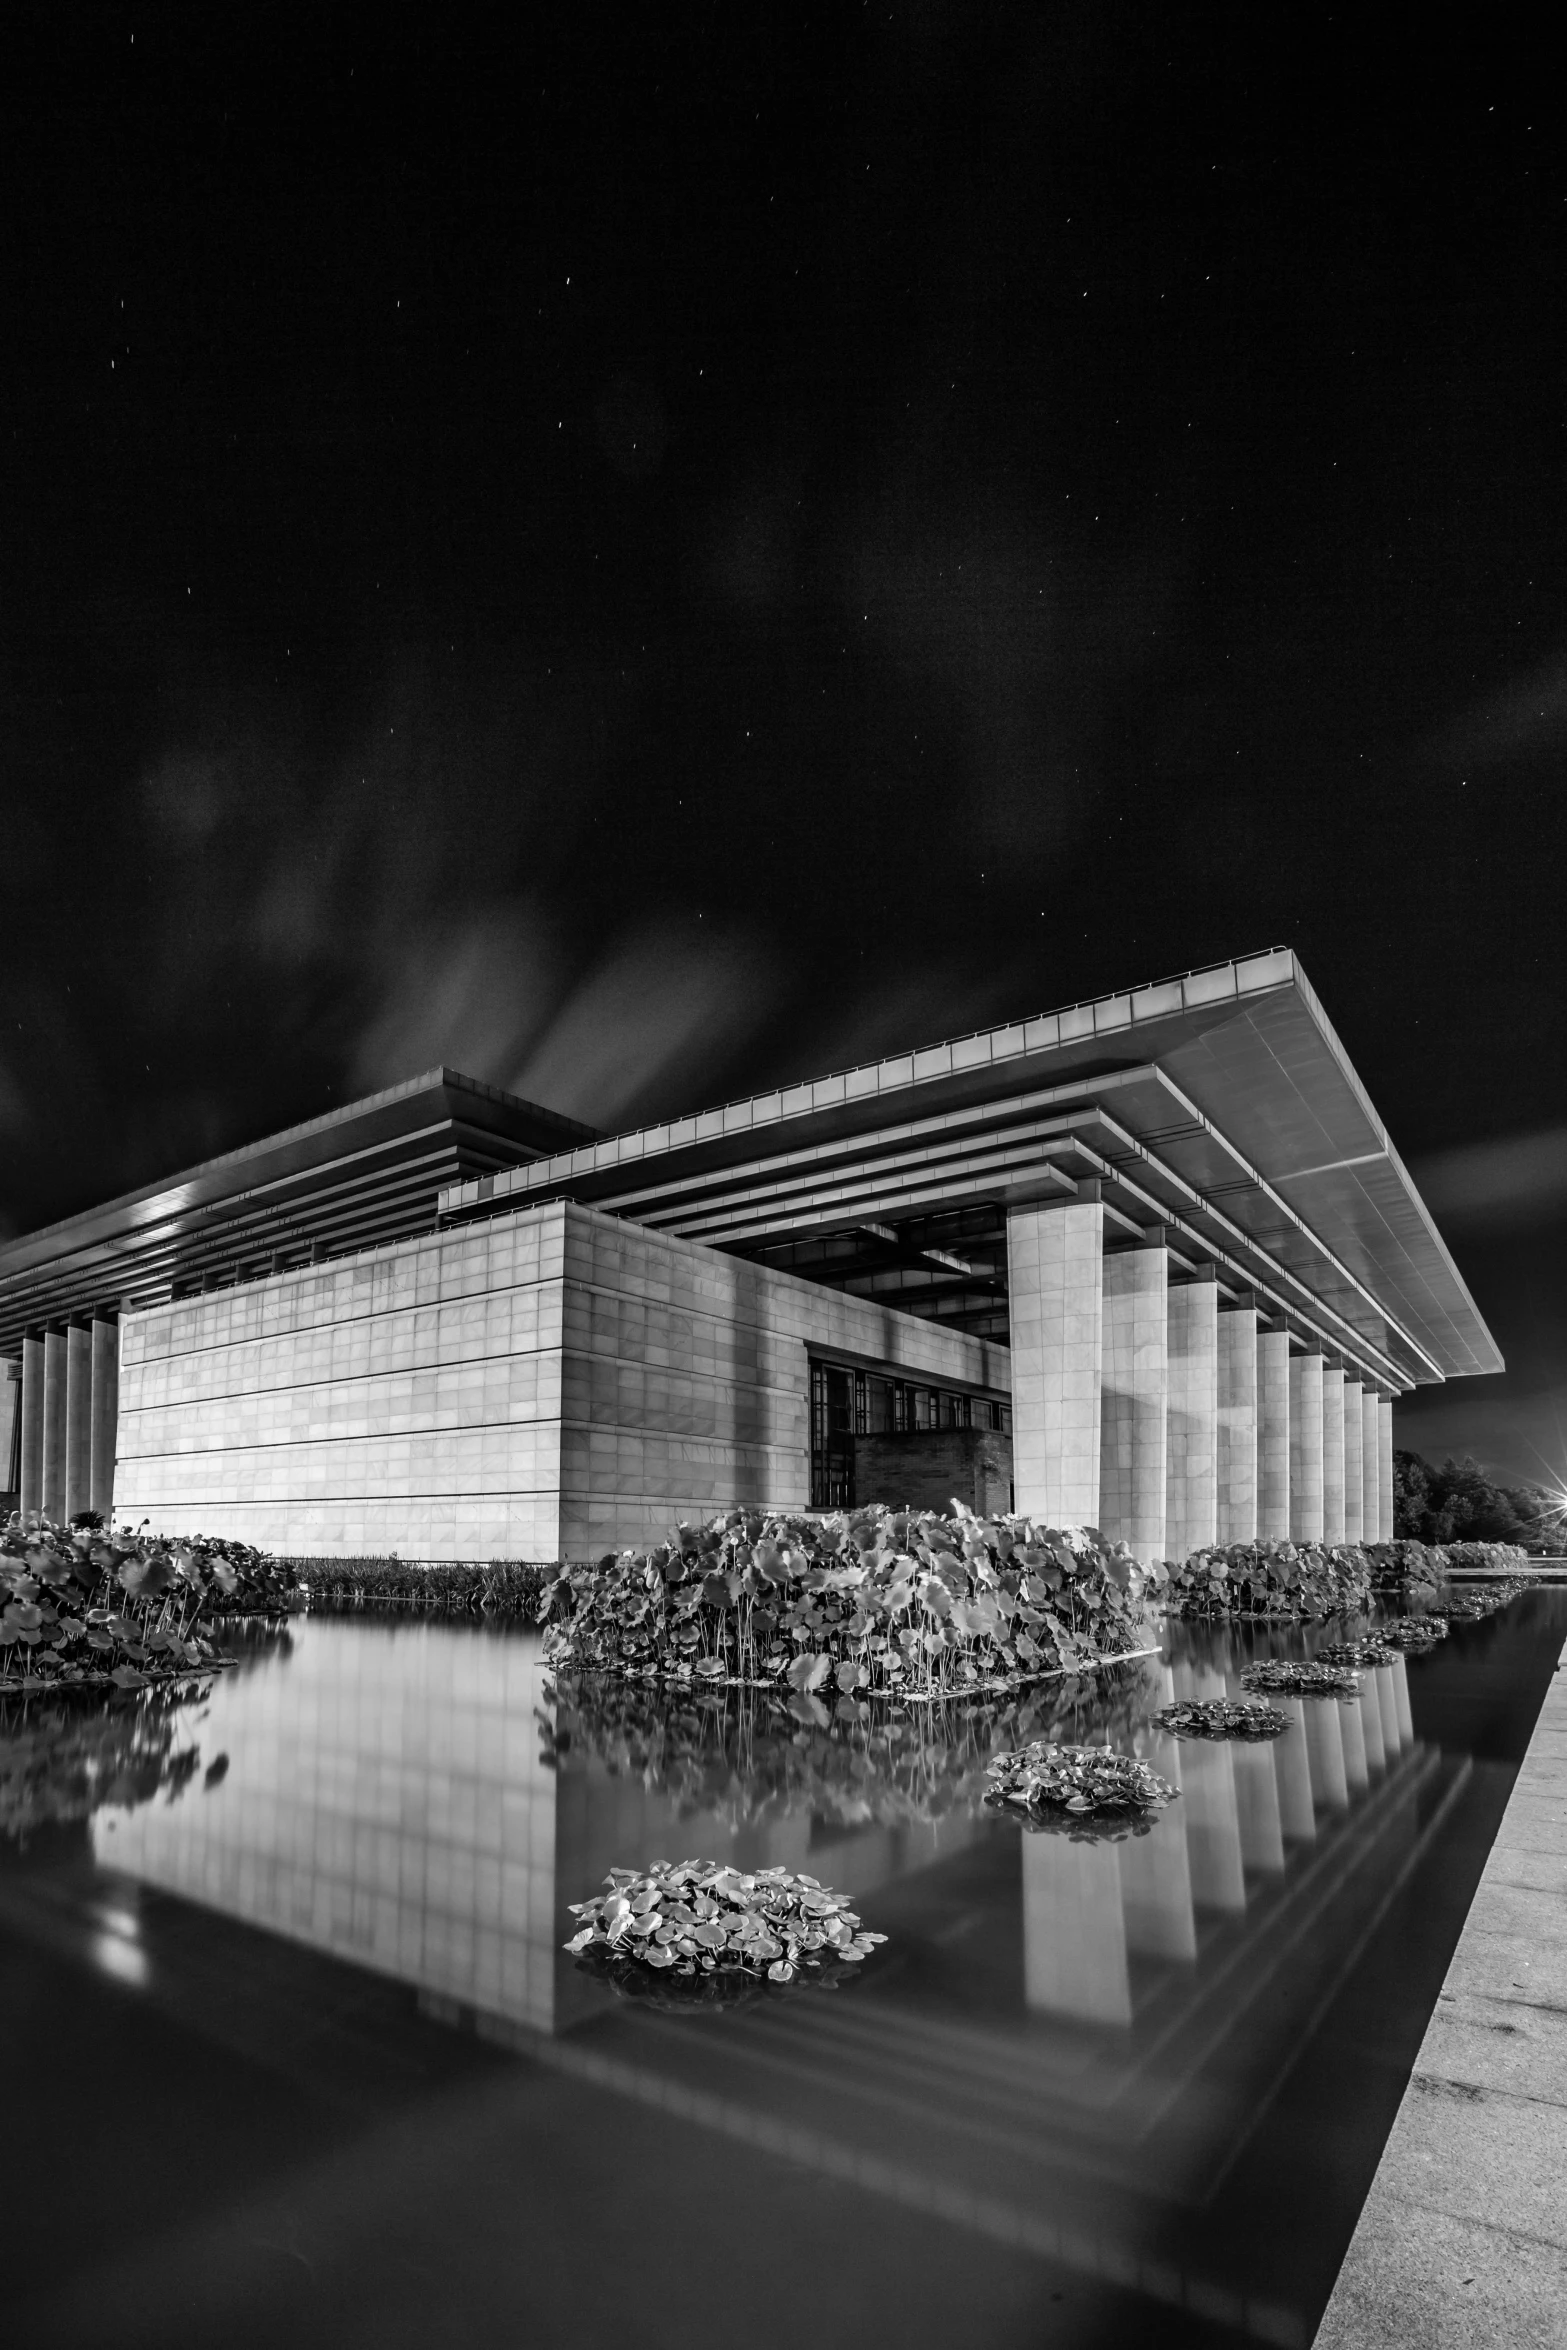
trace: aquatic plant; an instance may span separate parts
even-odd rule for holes
[[[1315,1651],[1315,1662],[1334,1667],[1371,1668],[1389,1667],[1399,1662],[1398,1651],[1378,1635],[1324,1646]]]
[[[1180,1791],[1136,1756],[1120,1754],[1110,1747],[1060,1746],[1041,1740],[994,1759],[987,1767],[991,1803],[1036,1815],[1056,1810],[1077,1819],[1090,1814],[1124,1814],[1158,1809],[1173,1799]]]
[[[1305,1695],[1359,1696],[1358,1673],[1347,1667],[1289,1660],[1265,1660],[1246,1666],[1241,1673],[1242,1684],[1249,1689]]]
[[[117,1690],[93,1706],[34,1698],[0,1698],[0,1836],[17,1839],[50,1824],[85,1819],[106,1805],[134,1808],[162,1793],[173,1799],[193,1778],[200,1765],[200,1750],[194,1742],[176,1743],[189,1721],[188,1693],[165,1686],[122,1695]]]
[[[87,1524],[66,1529],[43,1520],[14,1515],[0,1531],[0,1690],[43,1691],[63,1687],[131,1689],[217,1670],[223,1663],[198,1625],[219,1615],[253,1578],[258,1554],[204,1538],[171,1543]]]
[[[1063,1677],[1008,1696],[969,1696],[913,1705],[837,1697],[831,1709],[817,1696],[754,1687],[656,1684],[588,1676],[566,1676],[547,1690],[540,1718],[546,1766],[569,1773],[597,1764],[614,1775],[634,1780],[673,1805],[678,1817],[720,1822],[733,1831],[800,1814],[839,1827],[924,1825],[979,1813],[986,1790],[985,1765],[998,1750],[1042,1738],[1070,1744],[1095,1735],[1129,1745],[1146,1717],[1148,1685],[1136,1662],[1091,1675]]]
[[[562,1669],[697,1683],[767,1685],[820,1698],[889,1696],[925,1701],[966,1691],[1003,1691],[1135,1650],[1143,1633],[1144,1573],[1127,1549],[1082,1529],[1050,1529],[1022,1516],[981,1519],[956,1504],[952,1517],[876,1506],[821,1518],[734,1510],[702,1527],[682,1525],[667,1544],[564,1570],[545,1595],[546,1656]]]
[[[1445,1563],[1443,1552],[1414,1539],[1400,1538],[1361,1546],[1371,1574],[1373,1591],[1384,1596],[1399,1594],[1408,1599],[1432,1598],[1438,1590]]]
[[[1376,1636],[1384,1645],[1403,1651],[1418,1653],[1432,1648],[1449,1635],[1445,1616],[1423,1613],[1405,1617],[1380,1626]]]
[[[1218,1617],[1316,1619],[1369,1605],[1372,1579],[1360,1548],[1278,1540],[1206,1548],[1192,1554],[1180,1567],[1171,1566],[1165,1604],[1184,1617]]]
[[[1516,1577],[1491,1582],[1481,1588],[1446,1594],[1439,1608],[1429,1612],[1445,1618],[1449,1624],[1482,1621],[1496,1613],[1525,1591],[1533,1587],[1533,1578]]]
[[[565,1947],[577,1956],[591,1952],[606,1960],[689,1976],[732,1970],[789,1984],[804,1969],[817,1969],[826,1961],[859,1963],[886,1937],[865,1931],[845,1900],[809,1876],[772,1868],[745,1873],[729,1866],[690,1861],[677,1864],[656,1861],[645,1871],[612,1869],[605,1893],[569,1908],[583,1923]]]
[[[1289,1717],[1266,1704],[1223,1700],[1179,1701],[1165,1707],[1152,1717],[1156,1726],[1182,1737],[1259,1740],[1275,1738],[1289,1727]]]

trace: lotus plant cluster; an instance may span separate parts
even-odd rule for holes
[[[1320,1647],[1315,1652],[1316,1661],[1327,1666],[1365,1669],[1390,1667],[1400,1662],[1399,1650],[1387,1644],[1379,1635],[1350,1640]]]
[[[1444,1616],[1419,1612],[1382,1625],[1377,1635],[1383,1644],[1403,1652],[1419,1654],[1427,1652],[1448,1636],[1448,1625]]]
[[[847,1902],[810,1876],[773,1868],[750,1872],[688,1860],[676,1865],[656,1861],[647,1871],[611,1870],[605,1893],[570,1908],[582,1924],[566,1946],[567,1950],[688,1976],[734,1969],[779,1984],[791,1983],[802,1969],[862,1961],[886,1937],[864,1931]]]
[[[1166,1706],[1153,1716],[1154,1725],[1179,1737],[1225,1740],[1269,1740],[1282,1734],[1290,1724],[1288,1715],[1259,1701],[1209,1700],[1179,1701]]]
[[[1079,1821],[1087,1815],[1141,1813],[1159,1809],[1170,1802],[1180,1791],[1136,1756],[1117,1753],[1109,1747],[1060,1746],[1038,1740],[1021,1749],[995,1758],[988,1767],[992,1802],[1036,1816],[1054,1809]]]
[[[13,1517],[0,1532],[0,1691],[34,1692],[73,1686],[137,1689],[158,1681],[214,1671],[223,1663],[199,1626],[264,1577],[265,1562],[244,1546],[202,1539],[172,1543],[86,1526],[61,1528],[46,1521]]]
[[[1359,1611],[1370,1607],[1372,1576],[1363,1552],[1357,1546],[1328,1546],[1279,1540],[1210,1548],[1193,1553],[1180,1567],[1171,1567],[1166,1598],[1172,1611],[1186,1617],[1321,1619],[1346,1610]]]
[[[1440,1612],[1449,1624],[1485,1620],[1533,1585],[1531,1577],[1523,1576],[1493,1582],[1482,1587],[1451,1594],[1444,1600]]]
[[[1245,1667],[1241,1676],[1243,1684],[1247,1689],[1296,1695],[1358,1697],[1359,1677],[1352,1668],[1321,1663],[1279,1659],[1261,1661]]]
[[[873,1507],[819,1519],[736,1510],[702,1527],[682,1526],[667,1544],[565,1571],[547,1596],[546,1655],[559,1668],[689,1684],[770,1686],[805,1696],[929,1700],[967,1691],[1005,1690],[1133,1651],[1142,1639],[1144,1575],[1128,1550],[1087,1530],[1049,1528],[1024,1517],[980,1518],[956,1505],[952,1516]]]

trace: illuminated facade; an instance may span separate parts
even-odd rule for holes
[[[590,1555],[739,1501],[793,1508],[960,1497],[1102,1528],[1153,1557],[1264,1535],[1367,1541],[1392,1534],[1392,1400],[1415,1385],[1501,1369],[1494,1341],[1294,956],[1281,949],[628,1134],[602,1137],[444,1070],[0,1250],[0,1351],[12,1357],[14,1487],[24,1507],[101,1507],[169,1529],[225,1532],[285,1553],[538,1558]]]

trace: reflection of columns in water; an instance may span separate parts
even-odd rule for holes
[[[1129,2024],[1131,2005],[1118,1855],[1121,1848],[1112,1843],[1075,1843],[1046,1832],[1019,1836],[1022,1855],[1025,1997],[1030,2008],[1098,2023]]]
[[[1232,1756],[1242,1861],[1247,1866],[1268,1874],[1279,1874],[1285,1868],[1280,1798],[1276,1774],[1273,1742],[1237,1742],[1228,1749]]]
[[[1131,1838],[1119,1847],[1125,1937],[1130,1952],[1161,1959],[1189,1961],[1196,1959],[1196,1936],[1182,1800],[1178,1799],[1155,1815],[1148,1835]],[[1152,1768],[1178,1788],[1182,1783],[1181,1758],[1182,1742],[1161,1731],[1150,1735],[1143,1754]],[[1176,1694],[1172,1669],[1160,1663],[1150,1677],[1149,1708],[1155,1712]]]
[[[1366,1668],[1360,1674],[1361,1691],[1358,1708],[1362,1731],[1368,1779],[1380,1776],[1388,1759],[1381,1715],[1381,1673],[1378,1669]]]
[[[1363,1794],[1369,1785],[1366,1728],[1362,1699],[1357,1698],[1343,1704],[1331,1701],[1334,1711],[1338,1714],[1347,1789],[1351,1797]]]
[[[1186,1833],[1179,1799],[1155,1815],[1149,1834],[1130,1839],[1119,1848],[1125,1936],[1128,1949],[1144,1956],[1187,1961],[1196,1959],[1195,1923]],[[1153,1767],[1179,1785],[1179,1764],[1150,1755]]]
[[[1183,1809],[1193,1897],[1197,1905],[1227,1911],[1245,1909],[1244,1878],[1231,1746],[1227,1742],[1183,1741],[1182,1760]]]
[[[1307,1752],[1313,1801],[1316,1808],[1343,1811],[1348,1805],[1344,1746],[1339,1717],[1349,1710],[1334,1699],[1312,1698],[1302,1701]]]
[[[1307,1701],[1279,1693],[1269,1693],[1265,1702],[1288,1716],[1292,1727],[1271,1743],[1282,1830],[1286,1837],[1307,1842],[1315,1837],[1315,1821],[1306,1721]]]
[[[1414,1736],[1405,1657],[1400,1655],[1394,1665],[1387,1669],[1387,1679],[1391,1686],[1398,1729],[1400,1745],[1405,1748],[1413,1744]]]

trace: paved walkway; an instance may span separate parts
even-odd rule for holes
[[[1567,1653],[1565,1647],[1313,2350],[1371,2350],[1383,2344],[1417,2350],[1563,2350],[1567,2343]]]

